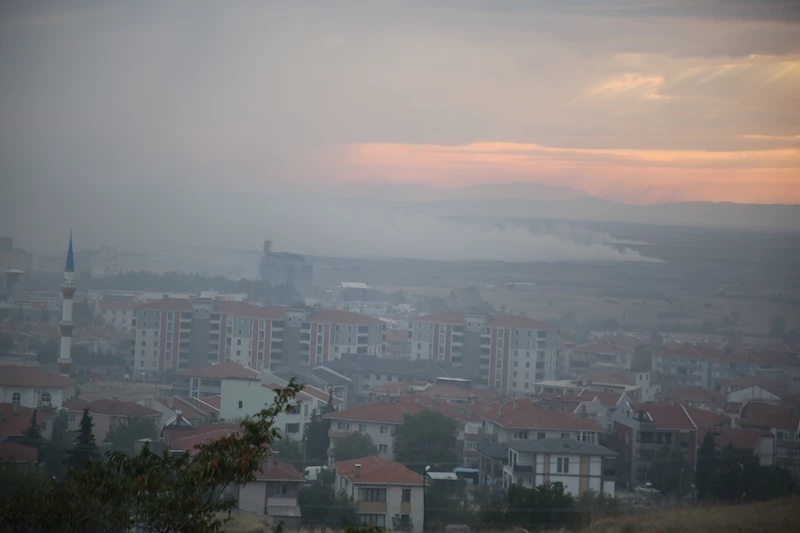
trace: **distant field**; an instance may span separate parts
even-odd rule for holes
[[[156,391],[154,384],[131,383],[104,381],[94,381],[80,384],[81,392],[80,398],[88,401],[92,401],[103,398],[111,398],[115,396],[124,401],[137,401],[146,397],[152,397]]]

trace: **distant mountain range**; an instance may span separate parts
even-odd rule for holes
[[[679,202],[642,206],[601,199],[572,188],[522,183],[488,184],[454,189],[439,189],[422,185],[383,185],[373,187],[350,197],[357,203],[368,201],[416,213],[451,217],[529,218],[692,226],[720,226],[746,228],[769,228],[791,230],[800,230],[800,205],[775,205],[698,202]]]

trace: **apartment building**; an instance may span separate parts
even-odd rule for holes
[[[395,516],[401,529],[417,532],[422,532],[424,517],[424,487],[422,477],[402,465],[380,457],[367,457],[358,459],[333,463],[336,473],[335,486],[338,494],[355,500],[360,520],[363,524],[385,528],[389,530],[395,529]]]
[[[260,380],[261,373],[251,368],[246,367],[234,361],[221,362],[179,372],[174,377],[171,393],[174,396],[197,398],[203,398],[211,396],[218,396],[222,393],[222,379]]]
[[[713,390],[719,382],[747,375],[750,371],[750,364],[749,355],[737,353],[725,354],[717,350],[701,345],[696,345],[668,349],[653,356],[653,372],[657,374],[661,382],[665,388],[698,386],[706,389]]]
[[[422,408],[417,404],[389,400],[381,401],[327,414],[323,417],[331,421],[329,433],[330,443],[328,454],[331,462],[335,461],[337,442],[355,432],[361,433],[369,436],[378,448],[380,457],[390,461],[394,456],[394,439],[397,427],[403,424],[405,414],[417,414]]]
[[[556,379],[558,371],[558,327],[524,316],[475,314],[456,312],[446,312],[413,319],[410,324],[412,359],[440,361],[463,370],[466,375],[475,379],[478,385],[492,388],[508,395],[522,395],[531,393],[535,382]]]
[[[633,352],[630,348],[606,342],[595,341],[572,347],[565,356],[562,367],[566,377],[576,378],[590,374],[605,372],[613,372],[623,370],[630,370]]]
[[[770,411],[740,420],[740,427],[744,429],[756,429],[768,431],[774,436],[774,464],[789,470],[795,479],[800,479],[800,419],[797,406],[783,406]]]
[[[121,332],[126,333],[132,332],[135,312],[137,307],[141,305],[141,302],[130,300],[102,299],[97,302],[96,312],[102,319],[105,324]]]
[[[562,485],[566,493],[577,496],[590,490],[613,498],[615,494],[615,475],[614,466],[617,453],[600,445],[569,439],[543,439],[539,440],[518,440],[507,443],[508,460],[503,467],[503,487],[508,489],[512,484],[530,489],[546,483]]]
[[[197,297],[189,299],[165,298],[136,306],[133,327],[134,334],[133,361],[136,378],[151,379],[163,374],[170,374],[225,361],[233,361],[258,371],[281,367],[297,368],[315,366],[351,353],[381,358],[384,351],[386,325],[380,320],[345,311],[316,308],[264,307],[245,302],[224,300],[211,297]]]

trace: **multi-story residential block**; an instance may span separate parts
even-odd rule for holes
[[[385,528],[389,530],[394,530],[393,518],[397,516],[402,529],[418,532],[422,532],[424,517],[424,487],[422,477],[402,465],[380,457],[367,457],[358,459],[333,463],[336,473],[335,486],[338,494],[354,499],[357,504],[359,517],[362,523]]]
[[[697,446],[701,446],[706,434],[711,433],[717,450],[721,452],[729,447],[748,452],[759,458],[759,464],[766,466],[774,464],[775,444],[775,437],[769,430],[759,429],[725,428],[714,427],[710,428],[699,428],[701,437]]]
[[[29,408],[39,408],[47,406],[59,409],[63,407],[64,403],[76,395],[77,387],[75,380],[66,376],[52,374],[41,368],[12,365],[0,366],[0,403],[7,403]]]
[[[374,444],[378,447],[380,457],[390,460],[394,457],[394,439],[397,427],[403,424],[405,415],[418,413],[422,408],[413,402],[409,404],[391,400],[389,401],[381,401],[327,414],[323,417],[332,421],[329,432],[330,439],[329,459],[332,464],[336,459],[336,448],[337,442],[353,433],[358,432],[369,436]]]
[[[613,416],[615,435],[622,449],[621,455],[624,457],[625,471],[621,474],[632,482],[647,482],[649,470],[660,450],[665,446],[676,449],[683,453],[689,467],[694,470],[696,459],[696,451],[700,441],[698,437],[698,427],[721,427],[728,424],[728,419],[724,415],[686,405],[666,403],[652,403],[638,404],[628,402],[618,408]]]
[[[633,350],[623,346],[599,341],[595,341],[573,347],[564,355],[562,368],[567,377],[574,378],[604,372],[614,372],[624,370],[630,370]]]
[[[392,329],[388,329],[386,333],[387,337],[385,357],[400,358],[411,358],[411,332],[403,330]]]
[[[725,353],[703,345],[696,345],[668,349],[660,353],[653,355],[653,372],[657,374],[664,388],[699,386],[712,391],[719,382],[744,376],[750,373],[751,365],[748,355],[739,353]]]
[[[522,395],[532,393],[534,382],[556,379],[558,370],[558,327],[524,316],[473,314],[454,311],[415,318],[411,322],[412,359],[428,359],[443,362],[463,370],[466,375],[475,379],[478,385],[493,388],[507,395]]]
[[[220,395],[222,390],[222,379],[237,380],[260,380],[260,373],[252,368],[248,368],[233,361],[225,361],[220,363],[207,365],[199,368],[185,370],[175,374],[171,393],[175,396],[201,398]]]
[[[507,442],[508,463],[503,466],[503,487],[507,488],[513,484],[521,487],[532,488],[548,483],[562,485],[566,493],[577,496],[591,490],[599,494],[604,494],[613,498],[615,494],[615,478],[614,465],[617,453],[600,445],[569,439],[542,439],[538,440],[519,440]]]
[[[588,391],[614,393],[625,393],[629,399],[636,402],[645,401],[650,401],[655,398],[660,390],[660,386],[652,382],[650,372],[617,372],[612,374],[595,374],[572,380],[558,380],[537,382],[534,387],[534,393],[538,395],[544,393],[568,395],[581,395],[583,391]]]
[[[248,303],[208,297],[190,299],[167,298],[142,304],[135,309],[133,357],[136,378],[153,378],[159,375],[175,373],[224,361],[233,361],[259,371],[282,367],[299,368],[318,365],[346,354],[356,354],[381,357],[384,351],[386,325],[380,320],[345,311],[316,308],[264,307]]]
[[[97,302],[96,312],[103,320],[105,324],[121,332],[128,333],[132,331],[136,306],[140,306],[141,302],[130,300],[103,299]]]

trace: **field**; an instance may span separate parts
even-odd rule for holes
[[[99,399],[116,397],[120,400],[127,401],[137,401],[143,398],[156,395],[155,384],[131,383],[126,383],[107,381],[95,381],[80,384],[81,392],[80,398],[90,402]]]

